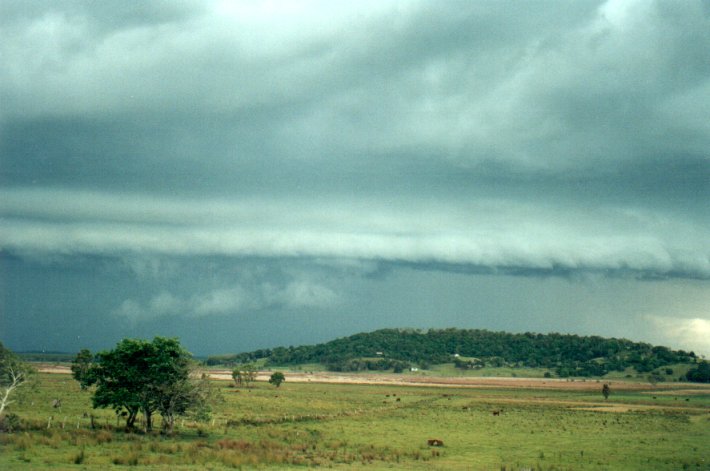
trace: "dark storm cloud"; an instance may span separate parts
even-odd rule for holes
[[[162,320],[169,311],[186,318],[250,311],[272,312],[348,304],[344,279],[391,280],[410,266],[446,274],[586,277],[601,274],[622,278],[704,280],[710,278],[710,157],[710,9],[707,2],[598,1],[580,2],[423,2],[412,1],[335,2],[1,2],[0,15],[0,249],[15,262],[59,259],[69,269],[82,257],[132,261],[150,272],[180,258],[223,257],[239,264],[250,257],[291,267],[303,260],[370,266],[357,274],[334,271],[329,282],[312,268],[290,275],[268,270],[254,280],[221,274],[213,285],[171,289],[175,279],[153,284],[150,292],[110,297],[110,310],[117,318]],[[659,327],[672,315],[653,313]]]
[[[118,19],[109,30],[101,26],[110,15],[56,8],[5,29],[3,55],[10,61],[3,78],[2,94],[6,119],[29,126],[63,124],[81,133],[103,137],[91,147],[102,156],[148,155],[173,161],[209,160],[215,170],[235,171],[234,164],[249,158],[294,159],[339,162],[401,152],[422,153],[444,164],[464,165],[489,160],[509,161],[527,168],[594,170],[618,161],[642,159],[649,153],[703,157],[707,138],[707,113],[702,105],[708,94],[708,18],[699,3],[672,9],[661,4],[577,3],[572,7],[562,3],[520,4],[383,2],[383,6],[333,7],[272,15],[256,3],[201,10],[169,21],[152,21],[149,14],[140,25]],[[140,169],[151,174],[156,170],[148,165]],[[124,147],[136,135],[135,147]],[[657,45],[650,57],[647,44]],[[8,135],[24,134],[19,128]]]

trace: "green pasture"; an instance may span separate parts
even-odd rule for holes
[[[124,431],[112,410],[93,410],[90,406],[90,392],[82,391],[69,375],[38,374],[36,385],[8,410],[21,418],[18,431],[0,433],[0,469],[98,470],[137,467],[158,470],[187,469],[285,469],[311,467],[342,469],[509,470],[537,469],[552,470],[710,470],[710,389],[690,391],[696,385],[674,385],[678,390],[614,391],[606,402],[600,393],[551,390],[475,389],[427,387],[349,385],[286,382],[279,388],[257,382],[251,390],[235,388],[227,381],[214,381],[220,397],[209,422],[179,421],[176,435]],[[429,447],[427,439],[443,440],[443,447]],[[61,408],[52,407],[53,399],[61,399]],[[95,416],[92,430],[90,414]]]

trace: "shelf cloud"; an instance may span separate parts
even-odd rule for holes
[[[684,277],[706,279],[710,276],[710,255],[706,241],[707,230],[703,225],[643,210],[589,210],[581,221],[575,217],[576,208],[553,208],[521,202],[495,201],[460,202],[414,205],[419,208],[383,206],[374,201],[369,204],[295,202],[168,200],[129,198],[104,194],[25,192],[5,192],[2,205],[6,214],[23,216],[8,217],[0,233],[0,243],[7,249],[20,252],[114,255],[141,253],[184,256],[204,255],[278,257],[322,257],[478,266],[499,269],[625,271],[651,277]]]

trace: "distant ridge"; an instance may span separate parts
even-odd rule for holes
[[[267,365],[280,366],[313,363],[319,363],[334,371],[386,370],[402,371],[406,367],[428,368],[432,364],[453,363],[459,368],[474,369],[485,367],[522,367],[545,368],[559,377],[580,376],[602,376],[610,372],[633,368],[640,373],[649,373],[662,367],[682,363],[695,363],[697,359],[695,353],[623,339],[553,333],[546,334],[532,333],[517,334],[476,329],[460,329],[451,328],[426,330],[408,329],[382,329],[367,333],[360,333],[315,345],[256,350],[252,352],[208,357],[207,364],[232,363],[244,363],[265,359]]]
[[[65,362],[69,362],[73,360],[76,354],[67,352],[55,351],[51,351],[31,350],[29,351],[21,351],[16,353],[19,357],[26,361],[39,362],[54,362],[58,363]]]

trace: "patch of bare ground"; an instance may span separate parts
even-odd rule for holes
[[[573,380],[552,378],[450,377],[419,376],[402,374],[380,374],[317,372],[289,372],[284,372],[287,382],[301,382],[352,384],[418,386],[464,388],[519,389],[542,389],[576,391],[598,391],[603,383],[609,384],[614,391],[637,391],[655,395],[683,395],[710,394],[710,385],[695,385],[691,387],[686,383],[660,383],[654,386],[644,383],[616,380]],[[70,374],[70,368],[64,365],[40,364],[37,368],[39,372],[58,374]],[[231,381],[231,370],[210,370],[205,372],[213,379]],[[268,381],[272,371],[262,371],[257,374],[257,381]]]
[[[604,383],[609,384],[613,390],[636,391],[645,391],[653,386],[646,383],[617,380],[572,380],[552,378],[524,378],[512,377],[508,378],[494,377],[445,377],[419,376],[403,374],[380,374],[315,372],[311,373],[297,372],[284,372],[287,382],[305,382],[351,384],[421,386],[462,388],[521,389],[548,389],[578,391],[598,391]],[[710,385],[690,389],[686,383],[662,383],[653,387],[653,394],[664,392],[671,394],[678,390],[685,391],[693,391],[692,394],[710,393]],[[213,379],[231,380],[231,372],[227,370],[210,370],[209,374]],[[272,372],[259,372],[256,380],[267,380]]]
[[[64,365],[46,364],[40,364],[34,365],[38,372],[44,373],[57,374],[71,374],[70,367]]]

